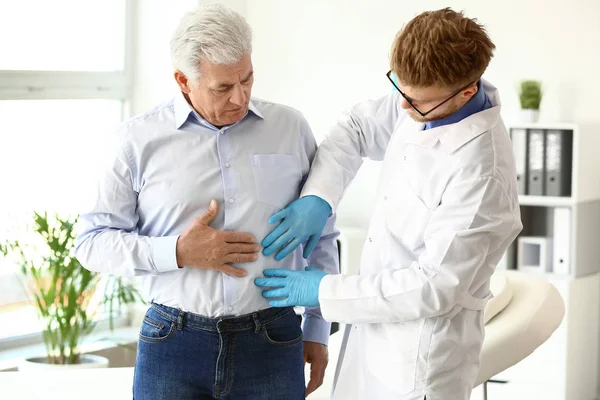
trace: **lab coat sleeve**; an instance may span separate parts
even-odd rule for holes
[[[336,215],[332,214],[328,220],[319,241],[308,258],[308,265],[322,270],[329,274],[339,274],[339,259],[337,247],[337,238],[340,232],[335,229]],[[306,307],[304,313],[302,326],[304,341],[315,342],[327,345],[330,335],[331,323],[322,318],[320,307]],[[304,150],[305,158],[303,165],[303,170],[305,177],[315,156],[317,148],[316,142],[307,122],[303,119],[302,128],[302,145]]]
[[[498,251],[503,253],[522,227],[518,209],[499,181],[491,177],[482,177],[448,186],[440,204],[434,213],[425,232],[425,249],[414,263],[407,265],[394,265],[393,249],[389,250],[391,255],[381,272],[370,275],[348,276],[327,276],[321,282],[319,296],[322,313],[327,320],[348,323],[391,323],[426,318],[445,314],[451,310],[469,290],[475,274],[483,265],[489,252]],[[491,277],[493,266],[489,272]]]
[[[344,192],[357,173],[365,157],[378,161],[383,160],[387,147],[399,117],[408,117],[400,108],[400,96],[396,91],[380,99],[366,101],[358,104],[343,114],[331,129],[325,140],[320,145],[311,169],[310,174],[300,197],[315,195],[324,199],[335,210]]]
[[[80,215],[77,225],[78,234],[75,244],[76,257],[86,269],[96,272],[106,272],[114,275],[125,276],[155,274],[179,269],[176,260],[176,243],[179,236],[151,237],[137,234],[137,225],[139,218],[137,211],[137,193],[134,187],[134,166],[130,158],[123,128],[114,138],[113,153],[108,156],[99,178],[96,194],[92,196],[93,205]]]

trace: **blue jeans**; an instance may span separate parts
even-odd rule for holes
[[[295,400],[304,399],[305,389],[302,333],[299,320],[292,308],[268,309],[238,317],[209,318],[153,303],[146,314],[140,330],[133,386],[133,395],[135,400],[204,399],[235,400]]]

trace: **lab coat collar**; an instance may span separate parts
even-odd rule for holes
[[[456,123],[437,127],[424,131],[415,132],[408,138],[407,142],[413,144],[423,147],[432,148],[439,142],[444,149],[449,153],[456,151],[465,144],[490,129],[497,124],[500,117],[500,102],[497,89],[488,82],[482,79],[482,86],[493,107],[474,114]]]
[[[187,101],[183,93],[179,91],[179,94],[175,96],[174,102],[174,106],[176,129],[180,129],[183,124],[187,121],[191,114],[200,124],[212,127],[212,125],[198,114],[195,110]],[[259,111],[251,100],[248,107],[248,111],[251,112],[261,119],[264,119],[263,115]],[[247,117],[247,113],[242,119],[242,120]]]

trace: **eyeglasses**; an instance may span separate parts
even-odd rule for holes
[[[444,104],[454,97],[462,91],[470,86],[471,86],[472,82],[457,91],[449,97],[428,111],[424,112],[420,111],[413,103],[413,99],[409,97],[403,92],[400,89],[392,76],[392,72],[391,70],[386,73],[387,77],[395,88],[417,113],[423,117],[424,117]]]

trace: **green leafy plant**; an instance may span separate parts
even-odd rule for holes
[[[109,315],[111,329],[113,329],[115,311],[128,304],[143,300],[137,288],[118,277],[112,276],[108,278],[102,298],[95,305],[93,300],[100,283],[100,275],[84,268],[74,256],[75,227],[76,219],[62,218],[57,215],[49,217],[47,213],[42,214],[34,213],[33,220],[32,233],[26,243],[18,240],[12,240],[0,244],[0,252],[6,257],[11,257],[20,264],[22,273],[33,299],[39,319],[43,326],[43,338],[46,348],[47,362],[51,364],[77,364],[80,358],[79,345],[82,338],[91,333],[95,326],[94,318],[98,310],[104,305]]]
[[[526,80],[521,82],[520,92],[519,96],[521,108],[524,109],[528,109],[539,110],[540,105],[542,97],[542,87],[541,82],[533,80]]]

